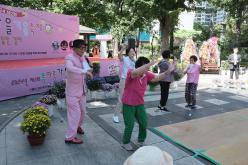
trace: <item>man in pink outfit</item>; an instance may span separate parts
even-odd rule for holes
[[[83,65],[84,60],[86,60],[83,55],[84,55],[86,46],[86,45],[84,41],[85,40],[77,39],[73,41],[73,53],[68,55],[65,57],[66,73],[66,90],[65,88],[67,107],[67,111],[68,127],[65,138],[65,142],[67,143],[80,144],[84,142],[80,139],[76,137],[77,133],[81,134],[85,133],[81,127],[85,115],[86,107],[86,84],[84,79],[86,74],[87,75],[91,78],[93,77],[91,71],[87,69],[89,68],[84,68]]]

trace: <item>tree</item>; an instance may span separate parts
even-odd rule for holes
[[[238,34],[237,35],[237,39],[240,37],[242,24],[246,21],[247,23],[248,17],[248,11],[247,9],[248,5],[248,1],[246,0],[210,0],[210,2],[214,5],[223,9],[228,13],[228,18],[229,20],[232,19],[235,21],[235,28],[234,33]]]
[[[111,24],[110,31],[114,38],[114,54],[116,54],[118,48],[118,44],[122,42],[123,38],[130,36],[136,37],[137,33],[137,29],[143,30],[142,29],[148,30],[151,25],[152,19],[147,19],[142,15],[139,14],[139,8],[143,8],[145,11],[144,7],[145,7],[143,3],[135,4],[133,1],[129,0],[105,0],[104,3],[107,4],[108,15],[111,21],[110,26]]]
[[[178,22],[178,17],[181,11],[190,9],[195,1],[196,0],[187,0],[189,1],[183,0],[134,0],[130,1],[130,8],[134,8],[136,10],[136,14],[140,17],[142,16],[143,18],[151,20],[157,19],[158,20],[160,24],[161,44],[161,51],[162,51],[169,48],[169,38],[171,33],[173,37],[173,31]]]

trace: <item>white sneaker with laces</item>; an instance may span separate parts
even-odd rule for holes
[[[113,122],[115,123],[119,123],[119,117],[117,116],[113,116]]]
[[[125,150],[130,151],[134,151],[134,149],[130,143],[126,144],[123,144],[121,145]]]

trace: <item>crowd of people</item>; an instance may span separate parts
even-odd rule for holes
[[[134,150],[130,142],[131,137],[135,121],[139,124],[139,130],[137,142],[137,146],[142,146],[146,138],[147,120],[147,115],[145,109],[144,95],[149,82],[159,82],[161,91],[161,96],[158,108],[163,111],[169,111],[166,106],[169,94],[170,83],[173,82],[174,73],[177,72],[177,60],[174,56],[172,63],[171,60],[172,55],[169,49],[162,52],[162,60],[157,61],[157,57],[150,60],[147,58],[142,56],[135,59],[136,54],[134,49],[129,47],[123,46],[118,56],[119,59],[123,64],[121,75],[118,100],[113,117],[113,122],[118,123],[119,121],[119,116],[122,112],[125,127],[122,140],[122,147],[127,150],[130,151]],[[86,110],[86,88],[85,77],[92,78],[92,69],[88,64],[87,59],[84,55],[86,45],[84,40],[78,39],[73,41],[73,53],[66,56],[65,60],[66,70],[66,96],[67,108],[68,128],[65,137],[65,142],[68,143],[79,144],[83,143],[82,139],[77,138],[76,134],[84,134],[83,123]],[[198,59],[196,55],[192,55],[188,57],[189,64],[184,71],[187,76],[185,92],[186,107],[190,109],[196,109],[196,94],[201,67],[197,62]],[[240,59],[240,55],[237,54],[237,48],[235,48],[233,54],[229,56],[230,66],[232,72],[236,73],[236,78],[238,78],[237,69],[237,65],[239,65]],[[154,65],[157,65],[159,69],[159,75],[149,71],[150,67]],[[126,54],[122,55],[124,50],[126,50]],[[127,159],[126,164],[131,161]]]

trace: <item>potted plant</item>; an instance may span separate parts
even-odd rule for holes
[[[27,109],[23,115],[24,120],[28,118],[30,116],[32,116],[38,114],[44,115],[48,116],[48,109],[45,108],[41,106],[37,106]]]
[[[55,82],[51,89],[49,90],[49,94],[52,94],[56,96],[57,98],[57,105],[59,109],[61,109],[65,108],[66,104],[65,103],[65,81],[58,81],[60,82]]]
[[[48,105],[48,110],[49,116],[53,116],[54,112],[54,108],[57,102],[57,97],[54,95],[45,95],[39,99],[39,103],[40,102],[44,103]]]
[[[40,106],[46,109],[48,109],[48,105],[39,101],[37,101],[31,106],[33,107]]]
[[[27,132],[28,134],[27,138],[28,138],[29,143],[32,145],[39,145],[43,143],[44,141],[47,129],[49,128],[51,124],[51,120],[50,119],[47,115],[39,114],[34,114],[32,115],[28,115],[28,117],[23,120],[21,124],[21,129],[24,133]]]
[[[87,82],[87,87],[90,91],[90,94],[91,98],[97,99],[96,98],[96,92],[101,89],[101,84],[99,80],[98,79],[94,79]]]

